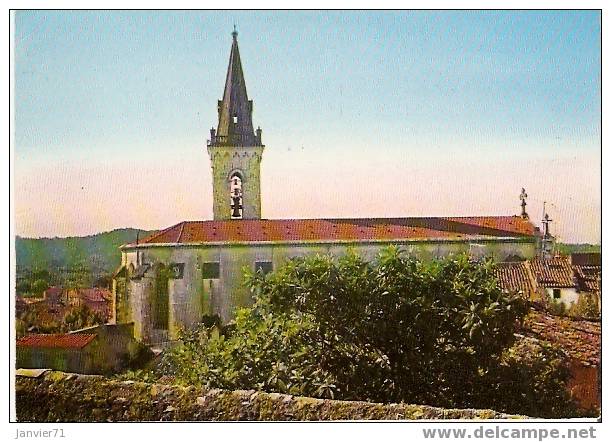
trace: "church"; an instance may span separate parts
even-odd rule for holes
[[[177,339],[180,329],[193,327],[207,315],[218,315],[224,323],[232,319],[235,308],[252,304],[251,294],[242,284],[243,267],[268,273],[290,258],[316,253],[342,255],[349,247],[367,259],[373,259],[381,249],[390,245],[397,245],[411,255],[427,259],[465,252],[474,257],[491,256],[498,261],[531,259],[539,253],[543,236],[529,219],[522,198],[522,214],[502,216],[326,219],[264,219],[261,212],[260,167],[265,147],[259,126],[255,131],[252,120],[253,101],[248,98],[238,46],[237,33],[234,29],[223,97],[218,103],[218,126],[210,130],[207,151],[211,162],[213,181],[213,220],[182,222],[131,244],[121,246],[121,265],[115,273],[113,283],[113,323],[133,323],[135,338],[147,344],[157,344]]]

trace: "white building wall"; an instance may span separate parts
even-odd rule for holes
[[[368,260],[375,259],[381,249],[394,243],[411,255],[425,260],[469,251],[474,248],[467,242],[431,242],[408,243],[379,242],[373,243],[300,243],[240,244],[177,246],[172,245],[145,247],[140,248],[141,261],[151,265],[144,278],[130,281],[130,302],[136,337],[146,342],[153,338],[151,301],[155,284],[154,265],[160,263],[167,266],[176,263],[184,264],[183,278],[170,280],[169,287],[169,339],[177,339],[180,329],[189,329],[201,321],[203,315],[218,314],[224,322],[232,320],[236,307],[252,305],[253,300],[248,288],[243,286],[243,268],[247,267],[254,270],[256,261],[272,262],[275,269],[288,259],[315,253],[324,254],[343,255],[349,247]],[[478,255],[484,252],[500,260],[507,256],[521,255],[524,259],[532,258],[536,250],[535,243],[518,240],[514,242],[491,241],[482,243],[476,248]],[[202,268],[204,262],[218,262],[220,266],[220,276],[218,280],[203,280]],[[136,251],[132,249],[123,251],[123,264],[136,266]],[[564,298],[571,301],[574,295],[567,293]]]
[[[557,290],[560,290],[560,298],[554,298],[554,288],[547,288],[545,289],[550,300],[558,302],[565,304],[566,308],[570,308],[572,304],[577,303],[579,299],[580,295],[578,291],[574,288],[557,288]]]

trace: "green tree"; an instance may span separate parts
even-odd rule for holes
[[[569,309],[569,315],[575,317],[587,319],[592,320],[596,320],[600,319],[600,314],[597,300],[595,295],[591,293],[581,293],[579,297],[577,302]]]
[[[42,279],[36,279],[31,285],[31,291],[37,296],[41,296],[49,287],[48,283],[46,280]]]
[[[477,387],[478,373],[496,364],[502,353],[514,341],[513,324],[525,315],[527,307],[522,298],[505,296],[494,279],[492,262],[473,263],[464,255],[444,260],[425,262],[403,256],[397,247],[390,247],[382,252],[376,262],[370,264],[352,252],[337,260],[329,256],[315,256],[291,261],[268,277],[261,274],[247,275],[247,283],[255,293],[260,305],[274,313],[297,312],[311,316],[320,330],[322,347],[333,341],[361,348],[371,348],[380,354],[386,365],[386,382],[379,392],[369,391],[371,400],[398,401],[408,398],[421,402],[434,400],[451,406],[463,404]],[[336,373],[342,373],[344,360],[332,360],[332,353],[324,352],[320,365]]]
[[[521,366],[510,353],[515,341],[514,328],[529,310],[522,297],[504,294],[498,287],[492,262],[471,262],[466,255],[426,262],[403,256],[397,248],[391,247],[383,251],[375,262],[368,262],[352,252],[338,259],[328,256],[313,256],[291,260],[270,274],[247,272],[245,282],[256,298],[253,308],[239,310],[235,322],[226,328],[204,327],[183,336],[183,344],[166,354],[161,373],[174,375],[179,382],[223,388],[257,389],[339,399],[418,403],[448,407],[495,407],[500,411],[520,413],[523,408],[537,416],[548,416],[561,409],[541,398],[561,398],[567,411],[570,402],[565,390],[547,392],[565,382],[562,361],[551,356],[536,366],[527,361]],[[505,379],[520,379],[523,383],[538,382],[537,394],[526,407],[506,397]],[[525,377],[525,366],[532,370]]]
[[[573,416],[577,416],[576,404],[570,398],[566,388],[566,384],[570,377],[570,371],[562,352],[548,343],[534,339],[524,338],[517,342],[503,354],[499,364],[491,368],[483,377],[486,388],[481,390],[477,403],[483,404],[489,408],[508,411],[534,417],[555,418]],[[494,395],[488,392],[494,390]]]
[[[73,307],[64,315],[62,323],[62,329],[65,331],[70,331],[105,323],[104,322],[104,318],[99,314],[90,309],[87,305],[82,305]]]
[[[16,283],[16,290],[17,294],[28,294],[31,290],[31,284],[29,280],[23,280],[21,281]]]

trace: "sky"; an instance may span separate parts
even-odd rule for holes
[[[18,11],[14,23],[14,212],[16,235],[34,237],[85,235],[125,227],[160,229],[185,220],[212,219],[212,179],[206,144],[210,128],[217,125],[216,103],[222,96],[233,28],[235,23],[249,97],[254,101],[253,124],[263,129],[264,154],[261,167],[262,213],[265,218],[378,217],[502,215],[520,214],[520,188],[526,188],[530,218],[539,226],[544,204],[553,221],[550,228],[560,241],[601,243],[600,13],[596,11],[369,11],[365,12],[141,11]]]

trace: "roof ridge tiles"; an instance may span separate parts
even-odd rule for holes
[[[537,234],[533,224],[518,217],[517,222],[513,222],[514,216],[481,216],[460,218],[448,217],[342,218],[216,220],[184,221],[167,228],[145,239],[142,244],[164,244],[244,241],[249,242],[276,241],[358,241],[381,240],[434,240],[502,238],[517,237],[533,237]]]
[[[187,221],[182,221],[169,227],[165,229],[159,231],[145,238],[138,243],[149,243],[150,241],[180,225],[184,225]]]

